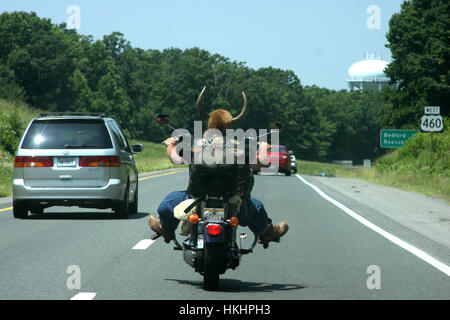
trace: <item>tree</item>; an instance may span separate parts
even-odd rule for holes
[[[8,68],[7,66],[0,64],[0,97],[8,100],[17,101],[23,101],[26,99],[25,90],[17,82],[14,71]]]
[[[382,126],[381,121],[381,112],[383,104],[382,99],[382,94],[377,91],[369,91],[369,90],[349,92],[345,90],[337,91],[312,86],[304,89],[307,104],[313,106],[317,109],[319,121],[319,127],[315,132],[316,138],[318,142],[317,159],[329,161],[336,160],[351,160],[361,163],[363,159],[368,158],[374,159],[383,152],[379,145],[379,133]]]
[[[193,133],[195,120],[201,120],[196,108],[196,99],[204,85],[208,88],[203,100],[207,111],[223,107],[234,115],[240,114],[243,102],[241,92],[245,91],[248,101],[249,113],[246,119],[239,124],[239,128],[270,129],[272,122],[281,122],[283,127],[279,137],[279,143],[294,151],[300,159],[319,160],[351,159],[358,161],[366,157],[373,158],[379,153],[378,140],[381,119],[392,121],[383,115],[393,111],[396,121],[403,120],[405,101],[409,101],[408,91],[383,90],[385,101],[381,101],[381,95],[377,92],[358,92],[336,91],[314,87],[303,87],[299,78],[293,71],[267,67],[254,70],[245,64],[196,47],[188,49],[170,48],[161,51],[133,48],[120,32],[115,32],[95,41],[92,36],[85,36],[66,28],[65,24],[55,25],[48,19],[39,18],[35,13],[14,12],[0,14],[0,96],[9,93],[22,97],[32,106],[51,111],[81,111],[106,113],[110,117],[115,118],[131,138],[160,142],[172,132],[169,128],[156,124],[155,115],[160,112],[170,114],[172,127],[186,129]]]
[[[32,105],[47,110],[53,110],[64,109],[70,106],[72,100],[75,95],[69,83],[69,78],[77,66],[78,58],[81,52],[77,44],[78,38],[76,33],[66,31],[60,27],[52,24],[50,19],[41,19],[34,13],[17,12],[9,13],[0,14],[0,64],[5,65],[14,72],[18,85],[25,89],[27,102]]]
[[[400,127],[406,124],[415,125],[423,112],[423,107],[427,105],[440,106],[443,114],[449,116],[450,110],[450,3],[446,0],[414,0],[403,2],[400,13],[394,14],[389,21],[389,30],[387,37],[393,60],[386,69],[386,74],[397,87],[397,90],[386,95],[387,107],[386,111],[391,115],[390,124]]]

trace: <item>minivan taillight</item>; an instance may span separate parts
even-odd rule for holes
[[[119,167],[121,166],[121,162],[120,157],[116,156],[110,156],[109,159],[109,166],[112,167]]]
[[[121,163],[120,161],[120,157],[116,156],[84,156],[79,158],[79,166],[82,167],[120,167]]]
[[[53,157],[43,156],[16,156],[14,162],[14,167],[52,167],[53,165]]]

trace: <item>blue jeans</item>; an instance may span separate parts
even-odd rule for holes
[[[260,235],[265,232],[269,221],[267,213],[261,201],[252,197],[246,202],[247,208],[247,217],[241,216],[238,213],[239,225],[244,226],[244,227],[248,226],[251,231],[258,235]],[[160,221],[163,229],[168,232],[174,232],[178,226],[179,220],[174,217],[174,208],[181,202],[190,198],[187,191],[173,191],[165,197],[159,206],[157,211],[160,217]]]

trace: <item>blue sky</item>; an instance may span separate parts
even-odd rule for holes
[[[220,54],[233,60],[245,62],[247,66],[255,69],[270,66],[294,71],[300,79],[303,85],[315,85],[337,90],[347,89],[346,78],[347,70],[353,63],[363,59],[365,52],[374,53],[390,62],[390,51],[385,47],[389,20],[392,14],[399,12],[402,0],[206,0],[108,0],[17,0],[7,2],[3,0],[0,4],[0,12],[9,11],[33,11],[42,17],[51,18],[53,23],[67,22],[71,15],[66,9],[71,5],[79,6],[80,12],[80,26],[79,33],[93,36],[96,40],[115,31],[122,32],[132,46],[144,49],[162,49],[173,47],[184,49],[196,46],[214,53]],[[378,11],[367,10],[375,5]]]

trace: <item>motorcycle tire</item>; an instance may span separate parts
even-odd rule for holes
[[[221,266],[222,250],[222,243],[205,243],[204,252],[203,276],[204,280],[203,282],[204,286],[204,290],[211,291],[216,291],[219,286],[219,278]]]

